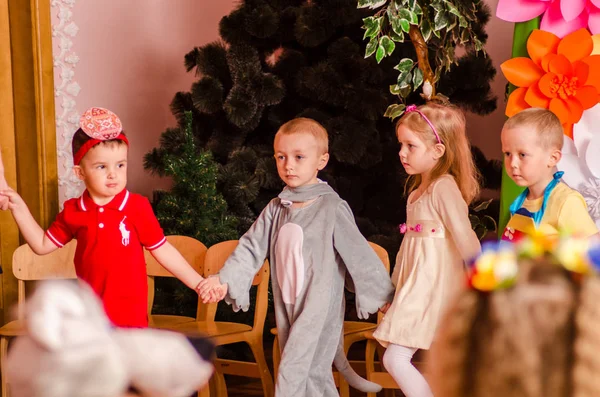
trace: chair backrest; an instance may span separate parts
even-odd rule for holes
[[[26,282],[53,279],[77,279],[74,263],[74,259],[77,242],[74,239],[63,247],[45,255],[36,255],[28,244],[24,244],[17,248],[13,254],[12,267],[13,273],[18,281],[18,318],[23,319],[23,305],[26,295]]]
[[[371,247],[376,253],[382,262],[383,262],[384,266],[388,272],[389,274],[390,268],[390,262],[388,253],[384,248],[377,244],[372,242],[368,242]],[[377,321],[378,324],[382,319],[384,315],[384,314],[380,312],[378,312]]]
[[[389,274],[390,268],[390,262],[388,253],[384,248],[377,244],[372,242],[368,242],[371,247],[383,263],[385,267]]]
[[[192,237],[176,235],[170,235],[166,237],[168,242],[174,246],[181,254],[195,271],[202,275],[204,271],[204,262],[207,249],[205,245]],[[175,277],[170,272],[161,265],[152,255],[150,251],[145,250],[144,252],[148,279],[148,313],[150,316],[153,304],[155,291],[154,280],[155,277]]]
[[[252,285],[257,287],[254,322],[253,329],[257,329],[257,327],[264,327],[268,303],[268,287],[270,272],[269,262],[265,260],[262,266],[253,279]],[[204,269],[204,277],[208,277],[219,272],[228,258],[233,252],[238,244],[238,240],[229,240],[211,246],[206,253]],[[214,321],[217,308],[217,304],[212,304],[204,305],[199,299],[197,317],[198,321]]]

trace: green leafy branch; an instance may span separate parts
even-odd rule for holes
[[[490,215],[485,213],[489,206],[493,200],[491,199],[489,200],[480,202],[474,207],[470,208],[470,212],[469,217],[471,224],[472,228],[480,240],[486,237],[489,233],[497,231],[497,221]]]
[[[435,84],[443,73],[448,71],[457,61],[454,51],[457,45],[464,46],[470,51],[483,51],[483,45],[472,28],[477,21],[478,6],[481,0],[474,1],[468,6],[459,1],[445,0],[358,0],[358,8],[378,9],[374,15],[363,19],[364,39],[368,41],[365,52],[365,58],[375,55],[376,62],[380,63],[382,59],[393,54],[397,43],[404,43],[408,37],[416,49],[417,61],[405,57],[393,68],[399,71],[397,83],[390,86],[390,92],[399,97],[401,102],[423,85],[423,96],[428,100],[435,96]],[[404,104],[391,104],[384,115],[393,119],[402,115],[405,109]],[[435,63],[433,71],[429,61],[430,50],[435,53]]]

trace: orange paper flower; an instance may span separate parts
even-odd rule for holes
[[[518,87],[508,98],[506,113],[509,117],[529,107],[539,107],[549,109],[560,119],[566,135],[572,138],[572,126],[580,120],[584,110],[591,108],[600,101],[600,55],[592,55],[593,45],[592,37],[587,29],[581,29],[566,36],[562,39],[551,33],[535,29],[527,40],[527,48],[530,58],[521,57],[510,59],[502,64],[501,68],[508,81]]]

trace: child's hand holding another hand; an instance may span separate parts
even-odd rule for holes
[[[7,186],[3,187],[0,186],[0,205],[0,210],[18,210],[27,207],[20,195],[11,188]],[[1,185],[3,181],[3,177],[0,177],[0,185]]]
[[[223,299],[224,299],[228,289],[226,284],[221,284],[220,280],[218,276],[214,275],[206,278],[198,284],[196,290],[199,296],[203,301],[203,303],[215,303]]]

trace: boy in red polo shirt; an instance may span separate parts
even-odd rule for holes
[[[25,239],[37,255],[47,254],[65,245],[74,237],[77,241],[75,260],[76,272],[79,278],[87,282],[101,298],[109,319],[118,327],[144,327],[148,326],[147,311],[147,279],[143,248],[149,250],[156,260],[190,288],[195,289],[203,279],[172,245],[168,243],[147,199],[126,189],[127,173],[128,140],[122,132],[121,122],[115,114],[103,108],[91,108],[86,111],[80,120],[80,127],[73,136],[74,170],[77,177],[85,183],[86,189],[81,197],[68,200],[54,222],[46,232],[38,225],[20,196],[10,188],[1,191],[0,196],[8,198],[8,206]]]

